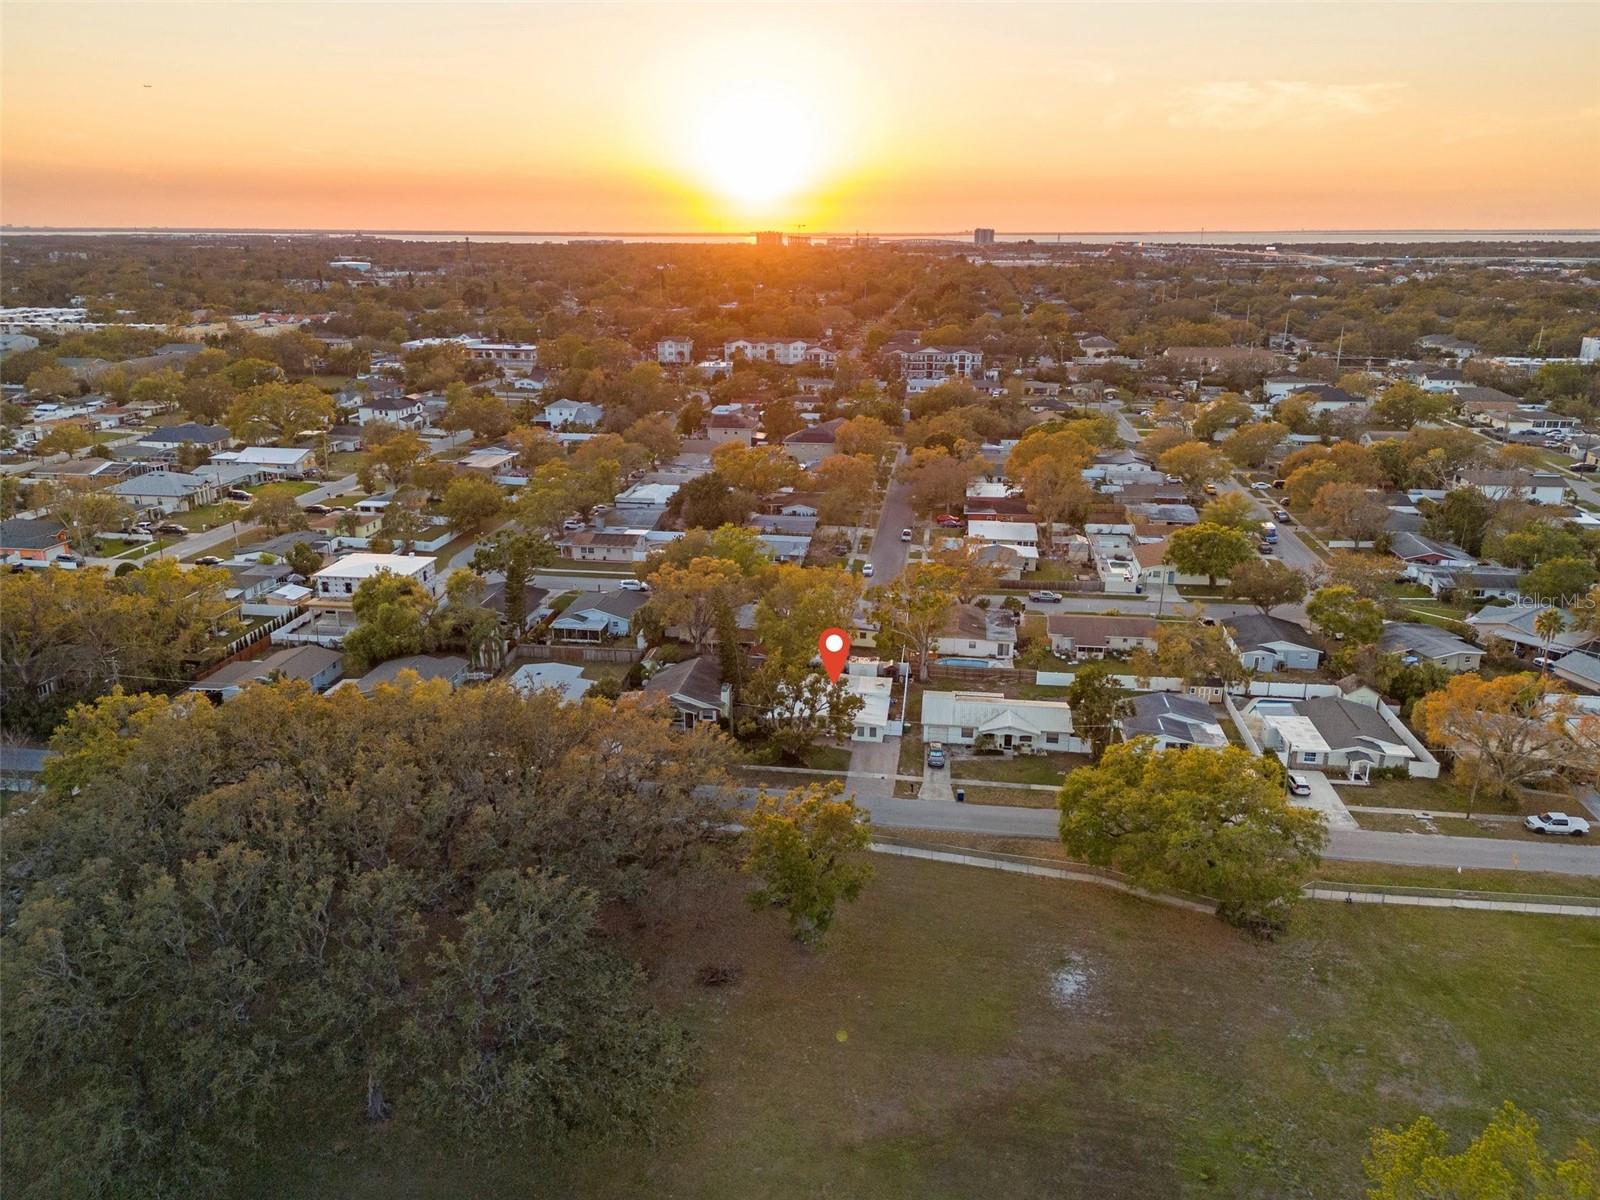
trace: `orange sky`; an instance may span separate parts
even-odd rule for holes
[[[1600,227],[1600,4],[847,6],[31,4],[0,5],[0,219],[12,224],[490,230],[731,231],[770,226],[816,230],[1063,230]]]

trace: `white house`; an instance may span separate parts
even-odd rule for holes
[[[922,726],[924,741],[940,741],[950,745],[992,748],[1028,753],[1061,752],[1086,752],[1087,746],[1074,735],[1070,705],[1061,701],[1011,699],[1001,693],[929,691],[923,695]]]
[[[526,697],[541,689],[553,689],[559,693],[564,704],[581,700],[595,682],[584,676],[579,665],[555,662],[533,662],[519,667],[507,680],[510,686]]]
[[[1369,767],[1407,767],[1419,757],[1381,710],[1340,696],[1295,701],[1264,699],[1252,701],[1245,711],[1259,719],[1264,747],[1278,752],[1290,767],[1343,768],[1354,774]]]
[[[995,666],[1009,667],[1013,661],[1017,640],[1017,626],[1011,621],[1009,613],[984,609],[972,604],[958,604],[953,607],[944,627],[933,643],[934,652],[943,660],[982,659]]]
[[[361,583],[384,572],[417,581],[432,597],[440,595],[442,582],[435,558],[424,555],[384,554],[361,552],[347,555],[313,574],[310,583],[317,601],[327,605],[348,606]]]
[[[316,469],[317,462],[315,452],[308,448],[256,446],[212,456],[215,461],[230,462],[241,465],[258,467],[266,474],[281,477],[300,477]]]
[[[567,399],[553,401],[544,408],[542,420],[552,428],[566,428],[570,426],[589,427],[597,427],[604,418],[604,410],[602,406],[586,402]]]
[[[693,340],[686,336],[666,336],[656,342],[656,355],[658,364],[672,366],[687,366],[693,363]]]
[[[389,398],[364,398],[357,409],[356,424],[363,426],[379,423],[385,423],[415,430],[422,428],[425,422],[424,402],[420,396],[401,396]]]
[[[1514,497],[1542,505],[1558,505],[1564,503],[1566,487],[1563,477],[1553,472],[1479,469],[1458,472],[1454,481],[1457,486],[1473,487],[1492,502]]]
[[[1039,534],[1037,524],[1032,522],[996,520],[975,518],[968,521],[966,532],[967,542],[977,546],[1002,546],[1010,548],[1022,559],[1024,570],[1037,569],[1040,557],[1038,548]]]
[[[881,743],[888,729],[893,678],[850,673],[841,680],[849,692],[863,701],[862,707],[856,716],[851,741]]]

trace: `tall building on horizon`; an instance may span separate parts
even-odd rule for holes
[[[995,229],[991,228],[981,228],[974,228],[974,244],[979,245],[993,245],[995,242]]]

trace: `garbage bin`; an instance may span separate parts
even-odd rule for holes
[[[961,788],[955,789],[955,799],[957,803],[964,803],[965,799],[965,791]]]

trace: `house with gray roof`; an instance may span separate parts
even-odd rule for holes
[[[1245,711],[1259,719],[1264,747],[1282,754],[1291,768],[1304,767],[1319,770],[1329,767],[1351,769],[1362,763],[1369,767],[1405,767],[1420,758],[1397,729],[1392,726],[1382,710],[1342,697],[1326,697],[1295,701],[1264,699],[1253,700]]]
[[[664,698],[674,711],[674,727],[691,730],[699,723],[717,723],[728,718],[731,712],[731,686],[723,681],[720,665],[714,655],[701,655],[663,668],[651,676],[644,685],[644,694]]]
[[[217,485],[213,480],[184,472],[170,471],[155,471],[123,480],[106,490],[143,512],[167,514],[212,503],[217,499]]]
[[[1228,745],[1228,739],[1211,706],[1193,697],[1162,692],[1136,694],[1128,703],[1128,712],[1116,723],[1126,741],[1141,737],[1153,738],[1158,749],[1179,749],[1190,746],[1218,748]]]
[[[158,427],[139,440],[138,445],[155,450],[174,451],[183,446],[199,446],[209,449],[224,448],[232,443],[232,435],[226,427],[190,422]]]
[[[552,632],[556,640],[572,642],[599,642],[613,638],[629,637],[635,630],[637,612],[650,599],[646,592],[619,590],[583,594],[550,623]]]
[[[1248,669],[1265,672],[1283,670],[1316,670],[1323,654],[1306,628],[1285,619],[1261,614],[1241,614],[1223,619],[1222,623],[1232,644],[1239,653],[1241,661]]]
[[[1576,651],[1565,654],[1550,667],[1552,674],[1571,684],[1590,692],[1600,692],[1600,654],[1583,651]]]
[[[315,645],[305,645],[280,650],[262,659],[227,663],[209,676],[192,684],[188,690],[203,695],[218,704],[233,699],[249,685],[280,679],[303,680],[315,691],[321,692],[342,675],[342,657],[338,651]]]
[[[1403,659],[1431,663],[1453,673],[1471,672],[1480,669],[1483,657],[1483,648],[1445,630],[1425,623],[1391,622],[1385,624],[1378,642],[1379,648],[1385,653],[1401,655]]]
[[[414,672],[422,682],[443,678],[453,687],[457,686],[465,679],[469,664],[464,657],[453,655],[430,655],[422,654],[399,657],[378,665],[359,678],[345,683],[365,694],[371,694],[380,686],[394,684],[403,671]]]
[[[1510,644],[1520,656],[1527,657],[1546,652],[1546,640],[1533,628],[1537,616],[1551,606],[1542,603],[1504,606],[1487,606],[1467,618],[1467,623],[1481,640],[1497,638]],[[1549,640],[1549,648],[1552,654],[1585,648],[1600,640],[1600,635],[1578,628],[1572,612],[1562,609],[1565,629]]]

